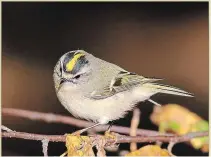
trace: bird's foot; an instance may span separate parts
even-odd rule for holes
[[[115,148],[119,146],[119,144],[117,144],[117,139],[119,134],[115,133],[116,132],[111,132],[110,129],[106,131],[104,135],[105,139],[115,141],[113,142],[108,144],[109,147],[114,147]]]
[[[81,142],[79,147],[83,147],[85,142],[84,137],[80,135],[84,132],[85,129],[81,129],[81,130],[76,131],[70,134],[69,136],[76,136],[74,137],[79,138],[77,139],[81,141],[79,142]]]
[[[110,129],[106,131],[104,135],[106,138],[110,138],[115,139],[115,133],[110,131]]]
[[[74,132],[74,133],[66,135],[66,142],[67,152],[68,156],[89,156],[89,154],[93,154],[92,151],[92,142],[90,138],[86,136],[80,136],[79,132]]]

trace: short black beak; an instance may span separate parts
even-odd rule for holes
[[[70,82],[75,83],[71,80],[67,80],[69,79],[62,78],[60,81],[60,87],[63,83],[68,82]]]
[[[58,91],[59,91],[63,83],[67,82],[67,80],[62,78],[61,80],[60,78],[59,86],[58,87]]]
[[[61,85],[66,82],[68,82],[68,80],[63,78],[60,80],[60,85]]]

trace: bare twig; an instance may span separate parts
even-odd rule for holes
[[[165,142],[173,142],[177,143],[189,141],[189,140],[197,137],[202,137],[210,135],[208,131],[204,131],[202,132],[193,132],[180,136],[174,135],[176,136],[153,136],[155,137],[151,136],[138,136],[134,137],[130,136],[125,136],[121,135],[118,139],[117,137],[117,143],[123,143],[138,142],[136,143],[145,142],[154,142],[158,141]]]
[[[42,121],[50,123],[59,123],[73,125],[77,127],[83,128],[88,127],[94,124],[94,123],[78,119],[72,117],[49,113],[43,113],[39,112],[31,111],[20,109],[7,108],[3,108],[2,110],[2,114],[11,116],[20,117],[32,120]],[[137,130],[136,134],[139,135],[156,136],[158,135],[173,136],[173,134],[167,133],[163,134],[156,131],[141,129],[137,129]],[[126,127],[118,126],[113,125],[110,131],[119,133],[124,134],[129,134],[130,132],[130,128]],[[92,129],[96,132],[106,131],[109,126],[110,125],[102,125],[94,128]]]
[[[49,140],[45,139],[43,140],[42,141],[42,148],[44,156],[44,157],[48,157],[48,146]]]
[[[171,142],[169,143],[167,148],[170,155],[176,157],[172,152],[172,150],[174,146],[176,143],[175,142]]]
[[[2,132],[1,135],[2,137],[9,138],[16,138],[28,140],[34,140],[41,141],[45,139],[46,139],[52,142],[65,142],[65,136],[63,135],[44,135],[31,133],[21,132]]]
[[[137,130],[140,120],[140,110],[137,108],[135,108],[133,112],[133,116],[131,121],[131,125],[130,136],[136,136],[137,134],[136,135]],[[137,150],[137,143],[133,142],[130,144],[130,150],[133,151]]]
[[[189,141],[194,138],[207,136],[209,135],[208,131],[200,132],[194,132],[181,136],[176,135],[167,133],[160,133],[156,131],[147,130],[141,129],[136,129],[139,123],[140,115],[140,111],[135,109],[131,127],[131,133],[130,128],[118,126],[112,126],[111,131],[124,134],[130,134],[131,136],[116,134],[115,138],[106,138],[100,135],[94,135],[90,136],[91,141],[97,143],[98,155],[105,156],[105,151],[103,146],[111,146],[115,143],[142,143],[149,142],[147,143],[154,142],[166,142],[170,143],[168,147],[169,152],[172,153],[172,149],[175,143],[185,142]],[[89,122],[77,119],[71,117],[58,115],[50,113],[43,113],[37,112],[18,109],[3,108],[2,111],[3,114],[12,116],[25,118],[27,119],[36,120],[54,123],[61,123],[66,124],[73,125],[77,127],[88,127],[94,124],[94,123]],[[43,142],[42,143],[44,157],[48,157],[48,142],[66,142],[66,135],[44,135],[31,133],[21,132],[17,132],[10,129],[5,126],[0,127],[5,131],[1,133],[2,138],[16,138],[28,140],[35,140]],[[100,126],[93,129],[94,132],[107,131],[108,125],[104,126]],[[104,143],[100,144],[100,140],[104,140]],[[133,149],[137,149],[134,146]]]
[[[12,132],[14,131],[12,130],[7,127],[3,125],[1,125],[1,128],[3,131]]]
[[[195,132],[187,134],[182,136],[178,136],[173,134],[163,133],[162,134],[158,132],[149,130],[137,129],[137,135],[142,135],[140,136],[131,136],[119,135],[114,139],[107,139],[106,141],[106,145],[108,145],[114,143],[129,143],[133,142],[137,143],[146,142],[156,142],[160,141],[161,142],[176,143],[189,141],[189,140],[197,137],[201,137],[208,136],[208,131],[202,132]],[[78,126],[79,127],[86,127],[92,125],[93,123],[81,120],[76,119],[71,117],[58,115],[49,113],[43,113],[24,110],[4,108],[2,111],[3,114],[13,116],[25,118],[33,120],[38,120],[48,122],[60,123]],[[2,132],[1,136],[4,138],[16,138],[30,140],[37,140],[43,142],[43,146],[43,152],[46,157],[47,155],[48,142],[44,142],[43,141],[60,142],[65,142],[66,140],[66,135],[45,135],[22,132],[20,132],[12,131],[12,130],[2,125],[2,129],[6,132]],[[129,134],[130,132],[130,128],[118,126],[114,126],[111,128],[111,132],[112,131],[125,134]],[[106,126],[95,127],[94,131],[106,131],[108,126]],[[99,137],[103,137],[98,135],[93,135],[95,136],[89,137],[94,141],[99,140]],[[104,155],[103,151],[101,151],[102,149],[98,152]],[[170,151],[172,148],[170,144],[169,149]]]
[[[158,136],[138,136],[134,137],[130,136],[120,135],[115,139],[111,139],[107,140],[107,143],[115,143],[113,142],[120,143],[126,143],[135,142],[139,143],[144,142],[153,142],[157,141],[168,142],[174,142],[176,143],[189,141],[189,140],[197,137],[201,137],[208,136],[210,132],[206,131],[204,132],[195,132],[189,133],[185,135],[181,136]],[[65,142],[66,138],[66,136],[64,135],[45,135],[29,133],[21,132],[2,132],[1,136],[5,138],[16,138],[28,140],[36,140],[40,141],[45,139],[52,142]],[[99,137],[99,135],[95,136],[90,137],[93,138],[96,140],[95,138]]]
[[[100,157],[106,157],[106,152],[104,148],[106,143],[105,142],[107,141],[103,140],[98,140],[100,141],[94,143],[96,143],[97,152],[97,156]]]

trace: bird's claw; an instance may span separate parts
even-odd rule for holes
[[[108,144],[107,146],[116,148],[117,146],[118,148],[119,144],[117,144],[117,136],[120,135],[114,132],[110,132],[110,130],[109,130],[107,131],[106,131],[104,135],[105,139],[111,139],[115,141],[113,142]]]

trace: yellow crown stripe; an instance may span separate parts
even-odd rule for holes
[[[78,53],[75,55],[74,56],[66,65],[66,70],[68,71],[72,71],[77,61],[80,57],[85,56],[85,54],[79,53]]]

